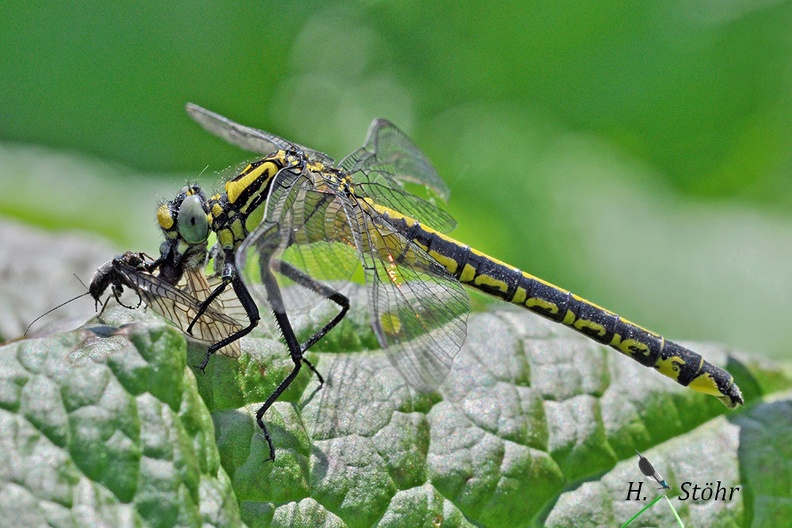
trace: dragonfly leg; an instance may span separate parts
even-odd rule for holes
[[[230,275],[224,274],[222,282],[215,288],[205,300],[201,303],[200,307],[195,316],[185,331],[188,335],[192,335],[192,331],[194,326],[200,318],[206,311],[214,300],[226,289],[228,285],[233,283],[236,274],[232,271]],[[235,292],[237,287],[234,284]]]
[[[258,324],[260,317],[258,309],[247,288],[237,274],[234,274],[230,281],[239,300],[250,322],[248,326],[208,347],[204,360],[198,367],[203,371],[214,353],[221,348],[237,340],[251,332]],[[207,298],[207,303],[211,301],[212,297]],[[200,313],[195,319],[200,317]]]
[[[301,286],[316,293],[321,296],[337,304],[340,308],[339,313],[331,320],[300,346],[303,353],[321,339],[341,321],[345,316],[350,307],[349,300],[346,296],[314,279],[289,263],[278,260],[273,262],[273,268],[285,276]],[[321,381],[323,379],[308,361],[304,360],[315,373]]]
[[[270,435],[263,421],[263,415],[292,383],[299,373],[303,361],[302,350],[285,311],[280,291],[274,277],[271,272],[264,272],[262,281],[266,289],[269,302],[273,309],[274,316],[287,344],[294,367],[287,377],[283,380],[258,410],[256,414],[257,423],[264,433],[270,452],[270,456],[268,460],[272,461],[276,458]],[[316,372],[310,362],[306,363]]]
[[[224,260],[223,271],[220,284],[212,291],[202,303],[195,316],[187,328],[186,333],[191,336],[193,327],[218,296],[222,294],[230,283],[232,285],[250,321],[252,326],[240,336],[230,340],[231,342],[248,333],[258,322],[258,310],[251,296],[238,275],[234,262],[233,254],[226,254]],[[219,349],[221,347],[216,347],[215,350]],[[155,265],[156,261],[150,265]]]
[[[302,362],[308,366],[311,371],[315,374],[319,382],[319,387],[315,390],[319,390],[323,386],[325,381],[323,377],[314,366],[306,357],[302,357]]]

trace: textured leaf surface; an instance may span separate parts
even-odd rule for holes
[[[446,382],[435,393],[419,394],[408,387],[374,344],[360,290],[352,292],[354,307],[346,321],[318,345],[311,358],[328,381],[322,390],[307,369],[265,417],[276,447],[276,462],[266,462],[267,449],[252,414],[292,366],[283,344],[264,335],[245,340],[242,359],[213,358],[205,375],[189,367],[202,359],[203,350],[154,316],[115,307],[80,330],[0,347],[0,513],[25,525],[134,525],[363,526],[602,526],[624,522],[644,504],[625,500],[630,481],[642,482],[634,449],[648,456],[679,495],[682,482],[716,482],[742,486],[734,501],[674,501],[684,521],[695,526],[767,526],[789,517],[791,469],[792,403],[790,377],[776,366],[712,346],[695,347],[716,363],[728,366],[738,378],[750,405],[732,414],[713,398],[695,394],[621,356],[528,313],[493,305],[493,311],[471,315],[467,340]],[[296,321],[306,333],[332,313],[332,307],[321,307]],[[669,509],[656,507],[636,525],[669,525],[673,520]]]
[[[128,327],[120,330],[94,326],[48,338],[16,342],[0,348],[0,510],[4,519],[15,519],[15,526],[115,526],[232,525],[240,518],[230,481],[222,467],[214,438],[211,418],[197,391],[195,380],[185,363],[183,339],[177,332],[160,324],[149,327]]]

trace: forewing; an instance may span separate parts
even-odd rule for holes
[[[449,198],[450,191],[420,149],[403,133],[387,120],[379,119],[372,123],[365,145],[342,160],[341,167],[352,175],[357,195],[370,197],[377,203],[419,220],[423,223],[441,232],[451,231],[456,225],[452,217],[447,213],[439,209],[431,202],[414,195],[404,189],[404,183],[411,183],[424,186],[445,202]]]
[[[224,117],[192,103],[187,103],[186,110],[193,119],[207,131],[221,138],[229,143],[251,152],[268,155],[278,150],[295,150],[294,144],[273,134],[239,124]]]
[[[301,151],[316,159],[328,164],[332,164],[332,159],[322,153],[302,146],[265,131],[242,125],[216,113],[210,111],[192,103],[187,103],[186,110],[193,119],[206,130],[233,145],[250,152],[268,155],[278,150],[295,151]]]
[[[327,284],[336,289],[343,287],[349,279],[358,264],[358,258],[343,208],[339,205],[334,189],[322,186],[322,177],[307,171],[298,175],[284,168],[273,181],[267,203],[264,219],[258,228],[246,238],[237,254],[237,266],[242,270],[245,281],[259,302],[270,303],[262,286],[262,266],[268,266],[279,272],[281,262],[287,263],[312,279]],[[293,282],[281,274],[276,274],[284,299],[283,310],[291,314],[303,312],[325,299],[310,289],[294,286]]]
[[[372,326],[389,359],[414,388],[424,391],[434,390],[446,376],[466,336],[466,319],[469,307],[467,295],[460,283],[423,250],[392,226],[366,201],[335,187],[332,181],[319,179],[307,171],[299,175],[282,170],[273,181],[264,221],[243,243],[237,254],[237,265],[243,272],[247,286],[261,284],[262,275],[280,259],[287,260],[302,270],[315,271],[311,275],[332,272],[334,260],[344,269],[352,253],[364,262]],[[272,304],[261,287],[252,288],[258,300]],[[291,306],[284,305],[271,307],[291,313]],[[291,291],[307,290],[303,288],[290,288]]]
[[[349,214],[353,232],[357,235],[366,277],[372,326],[380,343],[387,353],[390,360],[412,386],[421,391],[431,391],[444,380],[466,336],[466,320],[469,309],[468,296],[461,284],[421,248],[411,241],[364,203],[355,204],[351,201]]]

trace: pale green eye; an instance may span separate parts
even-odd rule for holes
[[[208,236],[209,228],[207,217],[202,205],[200,197],[196,195],[192,195],[185,198],[180,206],[178,214],[178,228],[180,236],[189,244],[199,244],[206,241]]]

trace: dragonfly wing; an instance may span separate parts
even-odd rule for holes
[[[258,301],[270,303],[261,285],[263,266],[269,266],[278,271],[278,261],[285,262],[315,280],[330,284],[337,290],[347,283],[359,261],[343,208],[339,205],[336,194],[327,189],[320,191],[314,187],[314,178],[310,177],[308,172],[298,175],[284,168],[276,177],[271,187],[263,222],[245,240],[237,253],[237,267],[242,270],[244,280]],[[282,290],[284,304],[283,309],[291,314],[300,313],[326,299],[307,288],[291,287],[294,283],[278,273],[278,282]]]
[[[355,175],[355,195],[370,198],[379,205],[387,207],[399,213],[416,219],[437,231],[444,233],[452,231],[456,226],[456,222],[450,214],[440,209],[431,202],[408,192],[397,185],[393,186],[386,184],[382,172],[372,171],[365,172],[361,171]]]
[[[325,186],[321,175],[302,179],[293,190],[291,207],[286,211],[282,211],[277,220],[283,233],[288,233],[289,239],[284,250],[278,258],[286,261],[318,280],[327,281],[346,282],[357,267],[359,260],[344,208],[335,189]],[[277,221],[273,216],[270,221]]]
[[[352,173],[359,171],[370,172],[379,172],[398,181],[413,183],[425,186],[446,202],[451,193],[431,164],[428,159],[413,141],[387,119],[377,119],[372,122],[364,146],[360,148],[342,160],[340,166]]]
[[[276,259],[285,259],[314,278],[331,279],[342,270],[345,276],[362,258],[368,287],[372,327],[391,361],[411,385],[422,391],[434,390],[446,376],[465,338],[468,297],[461,284],[423,250],[386,221],[367,201],[333,187],[332,181],[317,179],[309,172],[298,174],[283,169],[272,183],[264,219],[258,228],[245,240],[237,253],[237,265],[257,300],[273,305],[261,286],[262,276]],[[284,305],[271,307],[294,314],[294,308],[287,299],[287,293],[308,289],[291,287],[284,295]]]
[[[334,164],[334,160],[325,154],[289,141],[265,131],[242,125],[216,113],[210,111],[192,103],[187,103],[186,110],[193,119],[206,130],[229,143],[249,152],[268,155],[278,150],[295,151],[300,151],[306,154],[314,160],[330,165]]]
[[[450,370],[454,358],[464,342],[466,335],[466,321],[469,308],[468,296],[461,284],[421,248],[409,240],[374,211],[361,203],[357,208],[352,205],[350,220],[357,237],[366,277],[372,326],[381,345],[386,351],[391,362],[414,388],[423,391],[433,390],[443,381]]]
[[[432,202],[416,196],[404,189],[404,183],[411,183],[421,185],[432,191],[435,195],[446,201],[450,193],[447,187],[426,157],[412,141],[389,121],[379,119],[372,123],[365,145],[345,158],[341,163],[341,167],[353,175],[356,195],[370,197],[377,203],[417,219],[423,223],[441,232],[447,232],[455,229],[456,223],[449,214],[437,208]]]
[[[296,145],[273,134],[239,124],[225,117],[191,103],[187,103],[186,108],[189,115],[206,130],[228,142],[247,151],[267,155],[279,150],[297,150]]]

